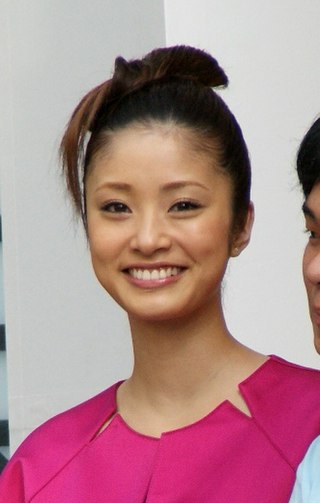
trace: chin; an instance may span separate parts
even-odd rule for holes
[[[320,353],[320,334],[316,334],[314,340],[314,345],[316,350],[319,355]]]
[[[180,320],[189,317],[187,316],[191,314],[185,309],[181,308],[177,308],[166,306],[144,306],[144,309],[126,309],[129,316],[136,319],[147,322],[168,322],[176,320]]]
[[[162,312],[154,312],[150,313],[146,312],[141,313],[133,312],[128,312],[129,317],[146,322],[152,322],[156,323],[161,322],[171,322],[176,319],[180,319],[184,316],[174,313]]]
[[[320,328],[318,325],[318,324],[313,323],[314,344],[314,346],[318,354],[320,354]]]

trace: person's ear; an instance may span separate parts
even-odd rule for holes
[[[247,214],[245,223],[243,227],[234,237],[232,241],[231,249],[230,254],[231,257],[235,257],[239,255],[245,249],[248,244],[250,240],[254,219],[254,207],[252,202],[250,202]]]

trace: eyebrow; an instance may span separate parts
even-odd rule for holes
[[[121,191],[128,192],[130,191],[131,187],[130,185],[124,182],[106,182],[99,186],[95,191],[96,192],[97,192],[105,188],[109,188]]]
[[[186,187],[187,186],[196,186],[206,190],[209,190],[209,188],[202,184],[196,181],[189,180],[172,182],[166,184],[161,188],[165,191],[175,190]]]

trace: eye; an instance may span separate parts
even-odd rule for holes
[[[309,240],[313,240],[318,239],[320,238],[319,233],[318,235],[315,231],[308,229],[306,229],[305,232],[308,235],[309,239]]]
[[[196,210],[202,207],[199,203],[189,200],[181,200],[176,203],[172,206],[171,207],[169,211],[174,212],[186,212]]]
[[[103,212],[114,213],[131,213],[131,211],[127,205],[123,203],[115,201],[114,201],[103,205],[102,208],[101,208]]]

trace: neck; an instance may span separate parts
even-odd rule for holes
[[[230,334],[227,329],[220,306],[218,311],[207,316],[200,312],[197,317],[195,313],[188,319],[160,322],[151,322],[129,318],[132,332],[135,361],[133,373],[128,383],[135,393],[141,393],[145,396],[165,396],[167,401],[170,397],[175,400],[194,393],[198,393],[204,383],[215,379],[231,360],[233,355],[242,347]]]
[[[228,331],[220,307],[217,311],[211,310],[209,315],[204,313],[193,313],[191,319],[173,320],[166,322],[143,321],[129,317],[132,331],[135,362],[132,376],[118,389],[117,396],[118,411],[124,419],[134,430],[154,436],[160,436],[163,431],[169,431],[191,423],[206,415],[225,400],[228,399],[244,413],[250,414],[246,404],[238,392],[238,384],[266,360],[262,355],[258,355],[238,343]]]

